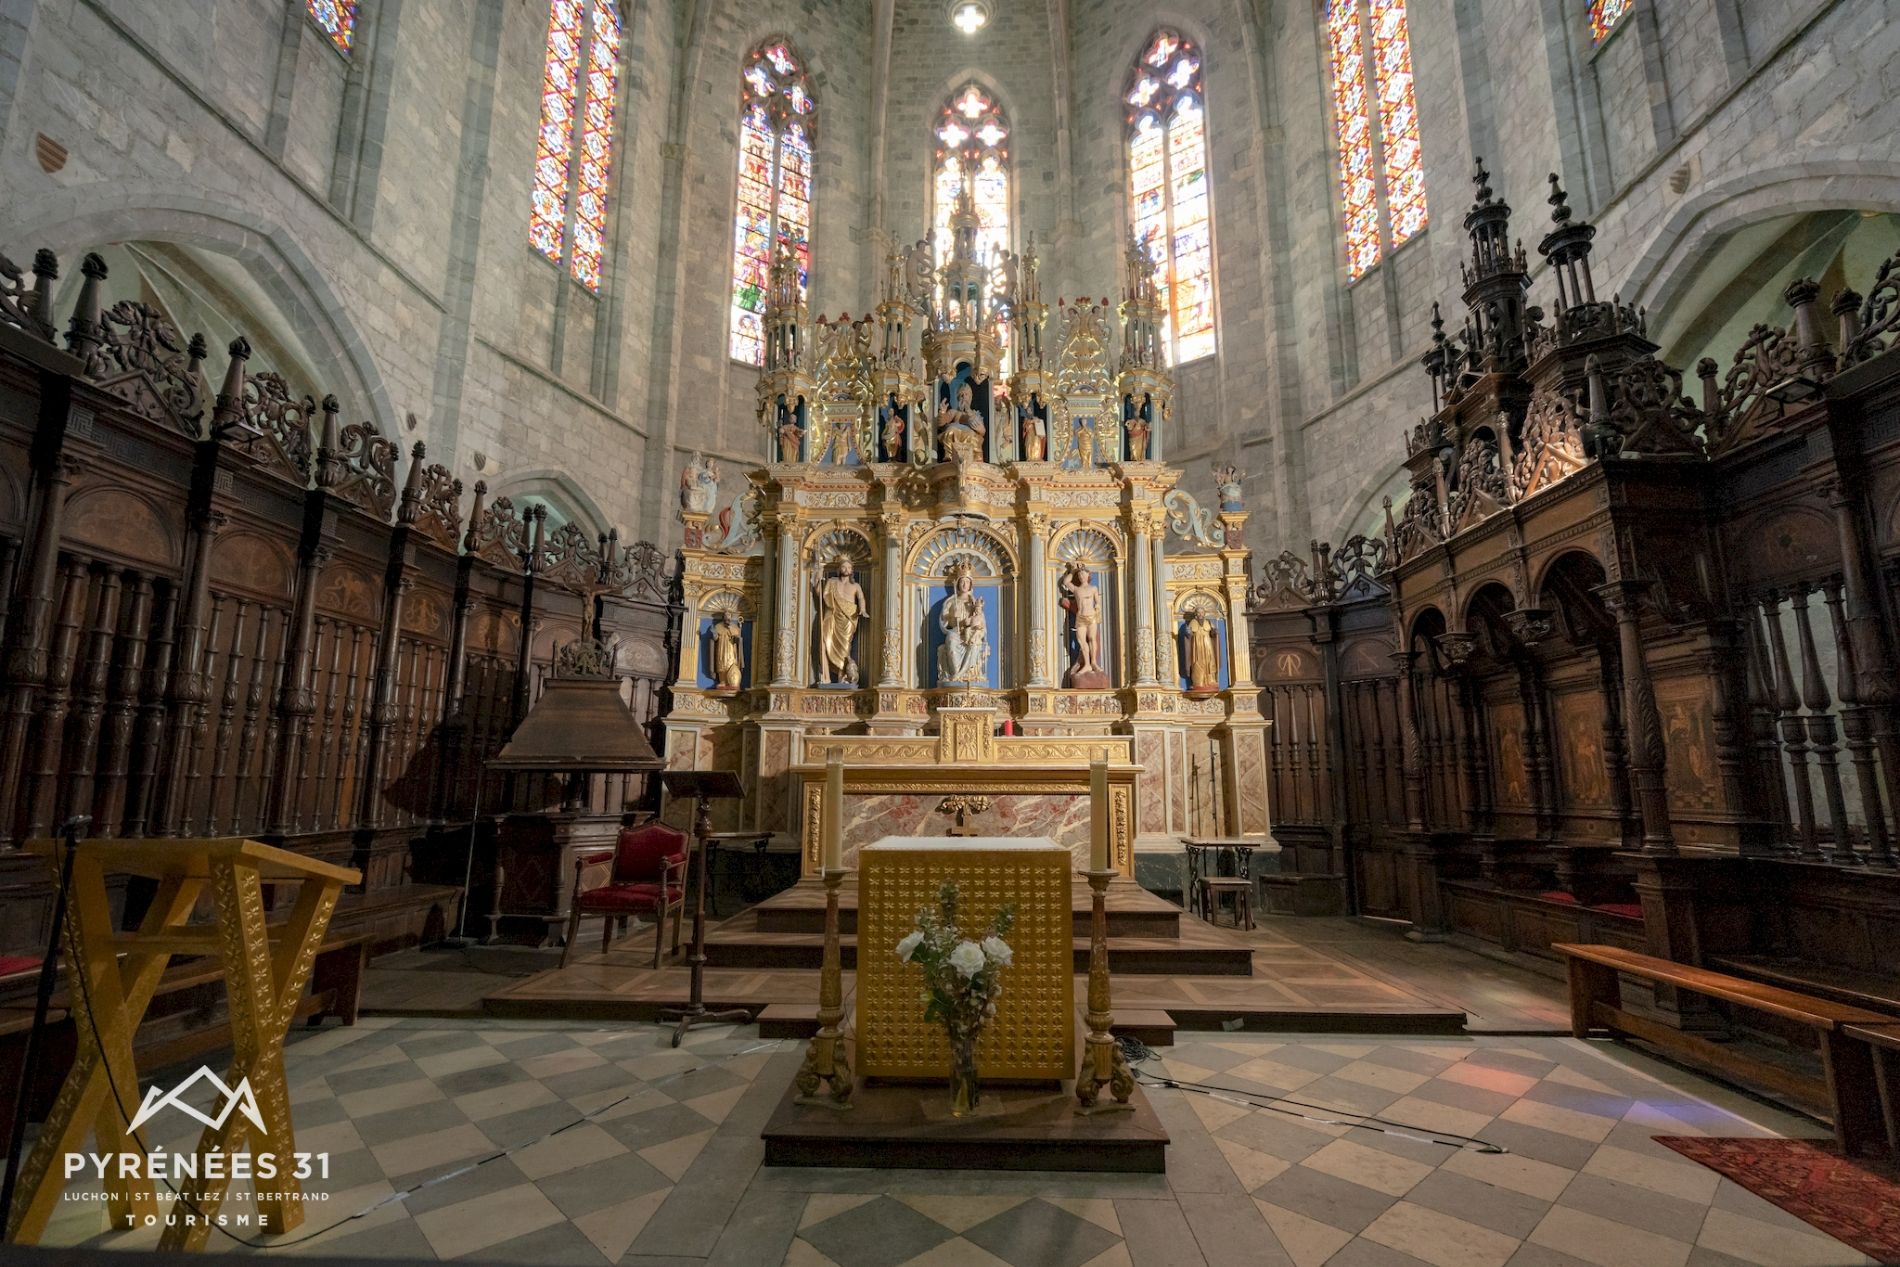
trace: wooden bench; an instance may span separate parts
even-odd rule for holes
[[[1866,1044],[1872,1056],[1876,1086],[1890,1157],[1900,1159],[1900,1022],[1880,1025],[1848,1025],[1844,1032],[1850,1040]]]
[[[1611,946],[1568,943],[1551,947],[1568,962],[1573,1035],[1585,1039],[1596,1028],[1646,1041],[1659,1049],[1747,1081],[1824,1112],[1831,1119],[1838,1144],[1850,1155],[1882,1150],[1885,1138],[1871,1046],[1849,1037],[1848,1027],[1886,1024],[1891,1018],[1868,1010]],[[1823,1065],[1820,1078],[1739,1051],[1622,1008],[1619,973],[1777,1017],[1814,1033]]]

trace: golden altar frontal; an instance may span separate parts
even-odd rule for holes
[[[894,947],[913,927],[918,910],[936,907],[941,883],[954,879],[959,889],[959,923],[966,932],[985,927],[999,906],[1014,903],[1017,921],[1007,940],[1014,951],[994,1017],[984,1029],[978,1045],[978,1065],[987,1080],[1060,1081],[1074,1076],[1074,978],[1070,854],[1050,839],[890,837],[864,848],[860,855],[856,1013],[858,1070],[865,1077],[943,1079],[949,1067],[949,1048],[942,1026],[924,1021],[920,968],[897,960]]]

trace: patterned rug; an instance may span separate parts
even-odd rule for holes
[[[1889,1162],[1844,1158],[1830,1142],[1772,1138],[1727,1138],[1655,1136],[1657,1142],[1720,1173],[1751,1192],[1884,1264],[1900,1264],[1900,1168]]]

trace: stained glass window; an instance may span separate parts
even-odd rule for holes
[[[971,174],[970,199],[976,206],[976,247],[979,258],[995,264],[1001,251],[1009,250],[1010,175],[1009,156],[1010,128],[1001,102],[979,83],[971,81],[950,94],[937,112],[937,123],[931,134],[936,143],[936,167],[931,182],[931,242],[940,265],[950,254],[950,216],[956,209],[965,171]],[[998,325],[1004,368],[1009,366],[1009,324]],[[992,303],[996,300],[994,277],[987,289]]]
[[[340,52],[347,55],[351,52],[358,6],[357,0],[306,0],[306,8],[309,16],[326,35]]]
[[[1590,30],[1593,44],[1600,44],[1621,22],[1633,9],[1635,0],[1590,0],[1589,9]]]
[[[1163,305],[1163,340],[1172,364],[1181,364],[1215,352],[1214,314],[1205,116],[1200,53],[1189,40],[1165,28],[1155,34],[1129,73],[1125,95],[1132,226],[1155,260]]]
[[[1355,280],[1379,262],[1386,250],[1406,243],[1427,225],[1427,212],[1405,0],[1328,0],[1326,19],[1348,275]]]
[[[935,129],[935,174],[933,182],[933,243],[939,264],[947,257],[951,248],[951,219],[965,172],[971,173],[973,202],[979,223],[977,245],[982,257],[994,264],[1011,242],[1011,170],[1009,157],[1010,125],[999,102],[984,88],[972,81],[952,92],[939,111]]]
[[[789,243],[799,259],[801,295],[808,281],[810,254],[812,147],[817,112],[804,64],[788,41],[774,36],[754,48],[743,66],[741,77],[741,118],[735,220],[729,351],[733,359],[756,365],[763,361],[762,318],[774,241]]]
[[[617,0],[552,0],[540,122],[533,181],[529,238],[531,246],[556,264],[565,261],[573,278],[594,292],[600,285],[617,102],[621,21]]]

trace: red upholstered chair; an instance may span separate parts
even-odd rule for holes
[[[615,849],[590,852],[578,856],[566,941],[561,964],[566,967],[577,937],[580,920],[585,916],[603,916],[602,953],[610,947],[616,920],[624,931],[630,915],[652,916],[655,927],[654,968],[660,964],[666,914],[673,914],[673,951],[680,949],[688,839],[685,834],[663,824],[651,823],[621,830]]]

